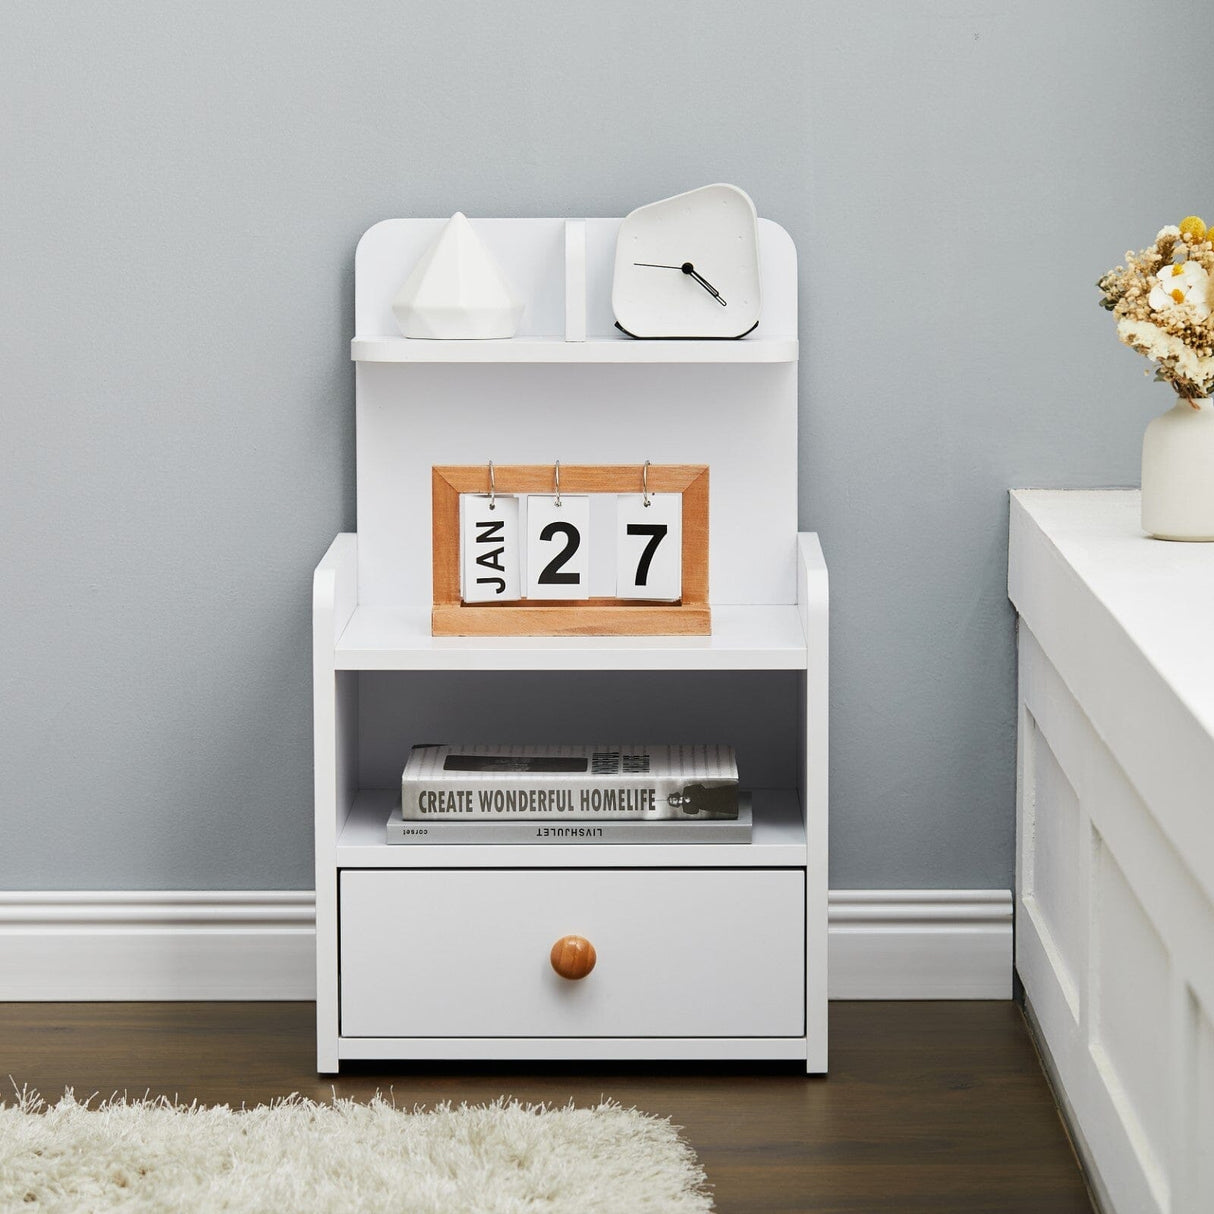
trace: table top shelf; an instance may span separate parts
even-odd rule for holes
[[[357,606],[336,645],[334,659],[336,669],[355,670],[715,670],[806,669],[807,649],[797,607],[792,605],[713,606],[711,636],[435,637],[430,634],[430,608],[376,608]]]

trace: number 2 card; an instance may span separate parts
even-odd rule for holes
[[[527,560],[526,597],[530,599],[565,600],[589,598],[590,499],[588,495],[566,495],[561,496],[559,506],[555,496],[531,495],[527,496]]]

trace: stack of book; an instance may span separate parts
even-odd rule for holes
[[[467,746],[426,745],[413,747],[402,776],[401,802],[387,822],[388,843],[421,844],[750,842],[752,825],[749,797],[739,793],[735,754],[729,746]]]

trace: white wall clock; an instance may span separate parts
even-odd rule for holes
[[[747,193],[729,184],[713,184],[643,206],[623,218],[617,240],[612,302],[617,324],[625,333],[637,338],[738,338],[751,331],[758,324],[761,302],[756,208]]]

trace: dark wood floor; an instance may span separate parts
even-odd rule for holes
[[[1088,1214],[1093,1209],[1019,1010],[1012,1002],[888,1003],[831,1004],[831,1076],[811,1079],[782,1064],[576,1065],[496,1064],[355,1065],[335,1079],[314,1073],[313,1005],[300,1003],[0,1004],[0,1073],[53,1099],[64,1091],[166,1095],[209,1103],[258,1103],[293,1092],[324,1101],[332,1092],[361,1099],[391,1087],[399,1104],[490,1100],[505,1093],[526,1101],[594,1103],[604,1096],[675,1120],[706,1167],[722,1214],[917,1212],[983,1214]]]

